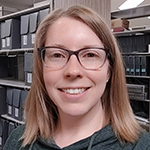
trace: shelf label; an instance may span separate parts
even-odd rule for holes
[[[27,45],[27,35],[23,35],[23,45]]]
[[[145,67],[144,69],[143,67],[141,70],[142,73],[145,73],[146,71]]]
[[[31,43],[34,44],[35,42],[35,34],[32,34],[31,37]]]
[[[10,37],[7,37],[6,40],[6,46],[9,47],[10,45]]]
[[[2,145],[2,137],[0,137],[0,145]]]
[[[19,117],[19,109],[17,108],[15,108],[15,117]]]
[[[32,83],[32,73],[27,73],[27,83]]]
[[[8,114],[10,114],[11,116],[12,112],[12,106],[9,105],[8,108]]]
[[[139,73],[140,71],[140,69],[136,69],[136,72]]]
[[[2,48],[5,48],[6,46],[5,39],[2,39]]]

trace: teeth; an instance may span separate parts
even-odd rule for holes
[[[82,89],[64,89],[62,90],[66,93],[73,94],[79,94],[85,91],[85,88],[80,88]]]

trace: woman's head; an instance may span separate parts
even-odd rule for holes
[[[47,31],[44,51],[42,50],[44,54],[43,59],[44,64],[43,71],[43,76],[46,89],[50,98],[55,104],[57,106],[59,113],[60,117],[63,113],[66,116],[74,116],[78,117],[85,116],[94,116],[95,114],[92,110],[95,110],[96,114],[101,110],[101,98],[103,93],[105,89],[106,84],[109,79],[109,62],[107,58],[107,50],[105,50],[103,45],[101,41],[93,31],[84,23],[73,18],[69,17],[61,17],[52,24]]]
[[[43,20],[39,26],[36,34],[36,38],[34,54],[34,59],[33,80],[28,98],[25,109],[27,120],[27,126],[26,131],[23,137],[27,137],[26,135],[30,134],[30,137],[31,138],[26,139],[24,143],[29,143],[31,139],[33,139],[39,132],[44,138],[48,138],[53,132],[58,119],[58,110],[56,106],[58,104],[50,100],[49,94],[48,87],[45,83],[47,83],[45,76],[45,68],[43,65],[40,54],[38,50],[39,48],[47,46],[55,46],[53,45],[48,45],[47,39],[48,35],[50,38],[51,36],[48,32],[55,23],[62,18],[68,18],[79,22],[86,25],[96,36],[96,37],[100,42],[100,46],[108,51],[107,59],[106,63],[108,63],[108,71],[106,74],[107,77],[104,77],[105,81],[104,90],[100,97],[102,102],[103,108],[105,112],[106,123],[111,123],[117,135],[123,139],[130,141],[133,141],[133,136],[130,140],[127,135],[131,136],[126,132],[126,129],[135,133],[133,128],[136,126],[135,119],[134,121],[132,111],[129,104],[126,86],[124,73],[124,69],[121,56],[116,40],[111,32],[109,28],[102,19],[101,17],[91,10],[85,7],[81,6],[73,6],[71,7],[57,10],[51,13]],[[132,123],[126,120],[127,116],[131,118]],[[34,125],[34,131],[32,135],[30,133],[32,129],[33,123]],[[73,50],[78,50],[86,47],[80,47]],[[128,128],[123,128],[123,125]],[[65,49],[69,49],[65,47]]]
[[[101,17],[94,12],[84,7],[78,6],[74,6],[64,10],[57,10],[47,16],[44,21],[40,24],[39,29],[38,27],[35,49],[40,48],[45,46],[46,37],[48,29],[59,19],[65,17],[71,18],[79,21],[85,24],[95,33],[102,43],[104,48],[108,50],[109,53],[107,58],[109,61],[109,66],[110,81],[112,75],[118,76],[117,75],[119,72],[116,70],[121,68],[117,68],[118,66],[114,65],[116,64],[120,65],[122,63],[121,60],[120,53],[116,43],[115,39],[112,34],[110,29],[109,28],[102,19]],[[35,65],[36,67],[34,68],[38,68],[36,74],[42,78],[43,68],[41,61],[39,61],[38,53],[36,58],[35,58],[37,61]],[[109,85],[106,90],[107,95],[111,92],[110,91],[111,86]],[[113,83],[112,86],[113,89],[113,86],[117,87],[114,85],[119,83]],[[40,79],[40,81],[43,81],[43,79]],[[108,96],[103,96],[103,97],[107,97]],[[107,83],[110,84],[110,83],[111,82]],[[114,68],[115,67],[116,67],[116,69]]]

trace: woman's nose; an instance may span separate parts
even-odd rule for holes
[[[72,78],[82,78],[83,76],[83,68],[80,64],[76,56],[74,55],[72,55],[69,60],[65,67],[64,72],[65,77]]]

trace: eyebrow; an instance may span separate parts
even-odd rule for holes
[[[67,47],[61,44],[56,44],[58,43],[50,45],[45,45],[45,47],[50,47],[48,46],[53,47],[58,47],[66,49],[69,49]],[[93,47],[100,47],[104,48],[103,44],[102,46],[98,45],[84,45],[86,46],[82,46],[82,47],[78,49],[81,49]]]
[[[58,47],[62,48],[67,49],[64,45],[58,44],[53,44],[49,45],[45,45],[45,47]]]

